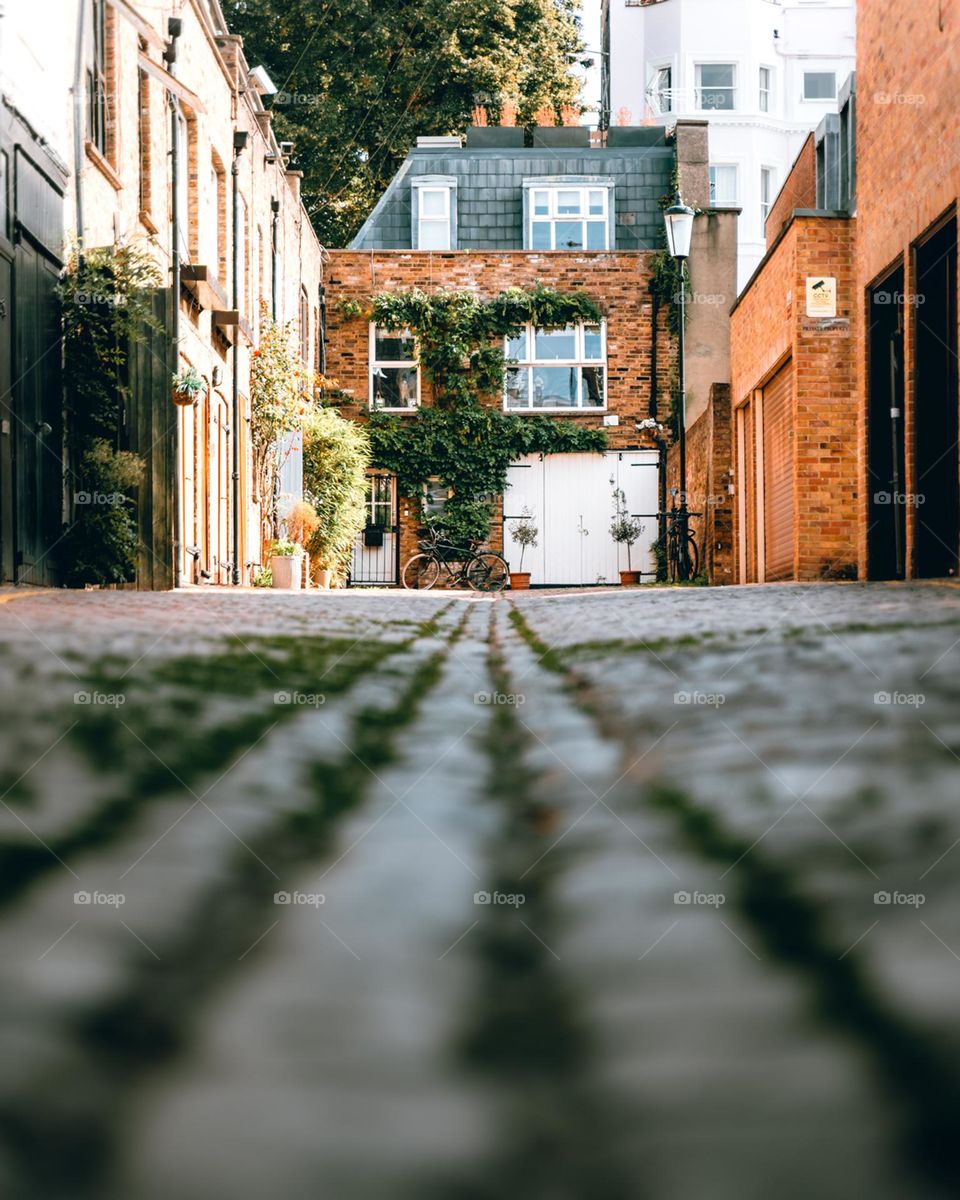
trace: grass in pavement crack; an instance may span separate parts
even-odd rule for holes
[[[75,1021],[74,1032],[87,1053],[74,1087],[65,1088],[62,1080],[50,1080],[42,1097],[16,1098],[0,1110],[0,1129],[37,1194],[67,1188],[78,1199],[99,1195],[121,1129],[122,1095],[156,1059],[168,1056],[183,1044],[205,998],[228,979],[241,962],[252,962],[251,945],[271,924],[277,879],[256,860],[269,863],[277,872],[290,871],[323,853],[332,844],[338,815],[361,802],[375,777],[371,771],[394,759],[401,734],[415,719],[425,698],[437,683],[448,655],[472,615],[469,609],[444,642],[418,664],[391,704],[365,706],[352,717],[348,749],[337,761],[317,763],[310,773],[315,800],[308,810],[280,816],[268,831],[247,842],[258,858],[239,848],[229,866],[196,904],[193,912],[167,944],[158,946],[159,962],[144,953],[121,994]],[[68,1097],[77,1094],[85,1096],[82,1115]]]
[[[753,843],[730,830],[716,813],[675,787],[657,784],[643,790],[638,802],[653,805],[680,828],[688,843],[705,858],[727,867],[736,863],[737,900],[744,917],[761,936],[769,952],[783,964],[803,972],[822,1017],[853,1038],[867,1051],[877,1074],[890,1089],[906,1120],[905,1141],[909,1153],[923,1171],[955,1189],[960,1185],[960,1165],[956,1153],[957,1113],[960,1109],[960,1081],[937,1039],[900,1015],[881,999],[857,953],[834,943],[830,933],[830,914],[827,906],[806,895],[794,870],[766,859]],[[551,657],[544,644],[515,608],[510,617],[519,634],[546,666],[564,676],[582,710],[593,718],[601,735],[619,740],[626,735],[619,718],[591,692],[587,703],[574,675],[559,658]]]
[[[247,641],[198,658],[187,657],[146,665],[136,678],[119,681],[117,676],[98,670],[83,681],[94,691],[130,693],[122,708],[82,707],[68,739],[90,759],[91,768],[103,773],[106,796],[72,829],[41,841],[24,838],[0,843],[0,904],[8,902],[44,873],[86,851],[109,843],[129,825],[151,798],[183,792],[191,800],[189,789],[225,769],[277,723],[303,713],[298,704],[274,702],[275,693],[316,692],[328,697],[344,694],[363,678],[392,657],[408,652],[419,639],[436,635],[449,604],[420,624],[414,634],[396,642],[308,637],[278,637]],[[204,714],[216,703],[224,715],[204,723]]]

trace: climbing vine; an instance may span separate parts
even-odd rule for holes
[[[152,308],[154,291],[161,283],[159,272],[145,248],[121,245],[84,251],[74,247],[58,289],[61,305],[66,396],[66,434],[73,519],[59,545],[64,581],[70,585],[127,583],[135,578],[138,544],[134,492],[143,477],[143,460],[126,447],[126,415],[130,384],[126,370],[131,346],[159,327]]]
[[[470,292],[452,291],[429,294],[419,290],[378,294],[372,300],[369,318],[384,329],[409,330],[416,336],[421,369],[433,388],[435,405],[419,409],[414,416],[373,413],[369,424],[374,464],[397,475],[400,492],[416,501],[433,480],[440,480],[449,494],[438,522],[451,539],[483,541],[488,537],[493,513],[492,498],[505,490],[509,463],[529,453],[602,452],[607,446],[605,431],[546,416],[503,413],[499,405],[509,364],[502,348],[504,339],[518,334],[527,323],[540,328],[561,328],[581,322],[598,323],[604,318],[598,304],[583,292],[565,293],[540,285],[531,289],[509,288],[488,301]]]

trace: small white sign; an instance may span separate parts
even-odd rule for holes
[[[816,318],[832,318],[837,316],[837,280],[833,277],[813,276],[806,279],[806,316]]]
[[[614,427],[619,426],[619,415],[615,414],[607,414],[603,416],[603,425],[609,427]]]

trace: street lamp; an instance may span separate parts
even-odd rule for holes
[[[678,194],[676,203],[665,210],[664,216],[669,253],[679,264],[678,388],[679,392],[679,426],[678,433],[680,464],[680,507],[677,515],[679,550],[677,559],[679,579],[689,580],[691,568],[689,550],[689,516],[687,502],[686,456],[685,369],[685,263],[690,253],[695,211],[684,204]]]

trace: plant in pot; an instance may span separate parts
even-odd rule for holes
[[[192,366],[183,369],[179,375],[172,376],[174,403],[180,406],[192,406],[200,396],[207,391],[207,383],[197,370]]]
[[[270,568],[273,589],[300,590],[301,584],[303,548],[287,538],[272,541],[271,545]]]
[[[523,572],[523,559],[527,547],[536,547],[538,543],[539,529],[533,522],[533,514],[529,508],[524,508],[519,518],[511,527],[510,534],[513,541],[520,546],[520,558],[519,567],[516,572],[510,571],[510,586],[512,590],[527,590],[530,585],[531,572]]]
[[[614,516],[610,529],[611,536],[616,543],[626,546],[628,570],[619,572],[621,585],[625,586],[639,584],[641,575],[639,570],[633,571],[631,563],[631,548],[638,539],[644,528],[642,521],[631,516],[627,507],[625,494],[622,489],[613,488]]]

